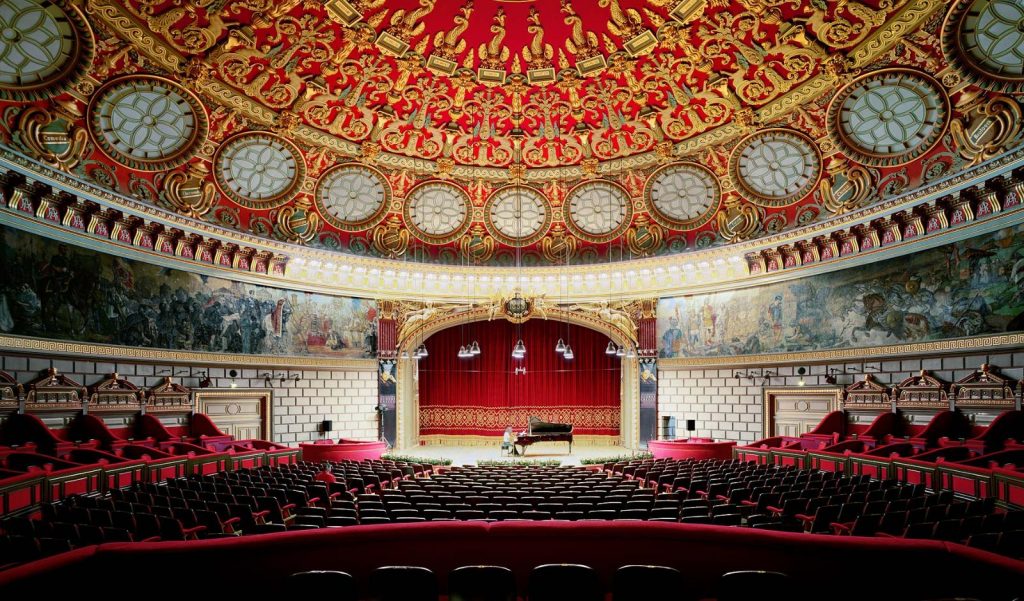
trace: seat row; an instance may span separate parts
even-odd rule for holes
[[[446,598],[450,601],[515,601],[521,598],[531,601],[605,601],[606,595],[595,570],[583,564],[542,564],[530,571],[526,594],[521,596],[513,572],[506,567],[481,565],[455,568],[447,575]],[[611,601],[647,601],[651,599],[686,600],[684,578],[680,571],[670,567],[647,565],[625,565],[615,571],[611,587]],[[428,568],[412,566],[384,566],[372,571],[369,580],[369,598],[375,601],[437,601],[440,591],[436,575]],[[723,574],[719,580],[717,601],[749,601],[754,598],[764,601],[795,599],[789,577],[781,572],[756,571],[737,571]],[[355,579],[347,573],[339,571],[309,571],[291,574],[285,590],[292,595],[319,595],[327,589],[335,601],[356,601],[361,598]]]

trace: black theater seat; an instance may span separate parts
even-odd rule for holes
[[[769,571],[733,571],[725,574],[720,578],[717,601],[798,601],[802,599],[799,595],[798,588],[785,573]]]
[[[326,592],[330,601],[356,601],[357,597],[355,581],[350,574],[338,571],[307,571],[292,574],[288,579],[287,586],[285,592],[297,598],[312,597],[323,597]]]
[[[529,581],[529,601],[602,601],[603,595],[598,580],[596,572],[588,566],[577,564],[544,564],[534,568],[530,574]]]
[[[404,566],[385,566],[376,569],[371,573],[370,582],[371,599],[375,601],[436,601],[438,594],[436,576],[432,571],[424,567]]]
[[[516,583],[513,573],[507,568],[499,566],[465,566],[451,570],[448,579],[449,601],[515,601],[517,597]]]
[[[628,565],[618,568],[613,578],[613,601],[649,601],[653,599],[678,599],[683,587],[683,579],[681,574],[678,570],[669,567],[648,565]]]

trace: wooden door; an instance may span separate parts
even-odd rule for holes
[[[842,390],[840,387],[795,387],[768,388],[764,390],[764,436],[797,436],[810,431],[817,426],[825,415],[839,408]]]
[[[238,440],[253,439],[272,440],[273,434],[271,427],[272,391],[268,389],[202,389],[195,391],[196,411],[208,415],[215,424],[224,432],[233,436]]]

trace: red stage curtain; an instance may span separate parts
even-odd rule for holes
[[[508,425],[518,432],[526,428],[529,415],[534,415],[545,421],[573,424],[575,434],[618,436],[620,420],[620,358],[604,354],[610,338],[601,333],[571,324],[535,319],[519,325],[504,320],[476,323],[452,328],[436,333],[425,342],[430,355],[419,362],[420,435],[450,435],[501,436]],[[471,360],[457,358],[459,347],[476,339],[483,352]],[[571,344],[576,358],[568,361],[554,350],[559,337]],[[513,346],[521,336],[527,348],[525,359],[516,360],[511,357]],[[514,375],[515,367],[526,367],[526,375]]]

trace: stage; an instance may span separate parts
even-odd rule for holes
[[[425,458],[451,459],[454,465],[472,465],[481,460],[558,460],[569,466],[580,465],[581,459],[629,455],[634,452],[622,446],[573,446],[573,453],[568,453],[568,444],[564,442],[543,442],[535,443],[527,447],[525,456],[512,456],[500,450],[500,440],[492,446],[472,446],[426,445],[399,451],[395,454],[406,456]]]

